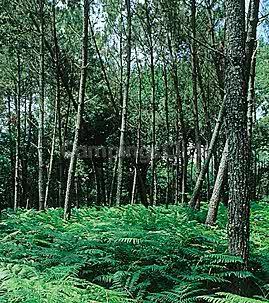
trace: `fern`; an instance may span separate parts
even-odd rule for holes
[[[51,209],[45,212],[28,211],[8,212],[3,212],[3,220],[0,224],[1,239],[0,244],[0,259],[1,264],[0,277],[1,288],[0,295],[0,302],[62,302],[126,302],[134,300],[141,302],[229,302],[230,296],[231,280],[248,280],[250,289],[248,290],[249,300],[261,300],[254,296],[268,297],[269,262],[267,250],[269,245],[267,237],[268,233],[269,206],[257,206],[258,218],[254,208],[252,217],[254,221],[252,250],[249,271],[236,270],[242,262],[240,258],[228,255],[226,251],[227,242],[224,222],[219,222],[219,226],[210,229],[202,224],[204,212],[198,214],[183,207],[173,206],[168,209],[160,207],[146,209],[142,206],[137,205],[118,208],[88,208],[76,210],[69,223],[61,219],[62,209]],[[221,212],[220,219],[225,218]]]
[[[269,302],[268,300],[264,299],[260,299],[248,298],[233,294],[227,293],[217,293],[213,296],[204,296],[198,297],[201,299],[205,301],[205,302],[214,303],[260,303]]]

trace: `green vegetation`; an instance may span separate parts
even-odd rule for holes
[[[197,213],[187,208],[172,206],[168,208],[160,207],[147,209],[142,206],[130,206],[118,208],[96,208],[75,210],[71,220],[67,222],[62,219],[63,209],[51,209],[44,212],[30,211],[20,211],[16,214],[8,211],[4,213],[0,228],[2,236],[0,243],[1,269],[0,279],[1,287],[0,302],[25,302],[29,303],[44,302],[153,302],[236,302],[265,302],[269,294],[269,257],[268,253],[269,241],[268,235],[269,225],[269,205],[265,203],[253,204],[251,220],[252,226],[251,255],[249,271],[235,270],[237,264],[242,262],[239,257],[228,255],[226,229],[226,211],[223,206],[219,215],[218,226],[208,227],[204,225],[206,210]],[[232,295],[235,290],[232,282],[234,278],[238,279],[247,284],[244,295],[254,298],[253,299]]]
[[[0,0],[0,303],[234,303],[269,302],[269,204],[265,200],[269,195],[269,0]]]

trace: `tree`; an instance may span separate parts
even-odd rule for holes
[[[213,191],[209,204],[209,206],[206,220],[206,224],[209,225],[213,225],[216,221],[218,210],[220,199],[221,192],[223,185],[224,177],[227,169],[228,157],[228,149],[229,145],[227,139],[222,153],[222,155],[221,160],[219,166],[218,172]]]
[[[118,156],[118,172],[117,183],[116,204],[119,206],[121,203],[122,181],[123,175],[123,163],[125,148],[125,137],[127,118],[127,109],[129,98],[130,77],[131,73],[131,47],[132,49],[131,40],[131,35],[132,31],[131,26],[131,5],[130,0],[126,0],[125,5],[126,3],[127,15],[127,36],[126,61],[127,65],[126,72],[126,78],[125,83],[123,100],[121,118],[121,125],[120,138]]]
[[[196,31],[196,0],[192,0],[191,3],[191,15],[192,37],[192,43],[191,47],[192,59],[192,75],[193,105],[193,109],[195,124],[195,134],[196,156],[196,168],[197,178],[199,178],[199,176],[201,169],[201,147],[200,130],[199,123],[198,100],[198,80],[197,82],[198,76],[197,54]],[[195,207],[198,209],[200,208],[200,200],[198,196],[197,199]]]
[[[242,257],[247,263],[249,254],[249,193],[248,189],[249,163],[247,124],[246,80],[245,75],[245,1],[241,0],[228,0],[226,3],[226,35],[225,60],[225,84],[227,132],[229,143],[228,172],[229,180],[228,230],[229,248],[230,253]]]
[[[39,36],[40,34],[39,43],[39,57],[40,55],[39,64],[39,110],[38,133],[38,167],[39,171],[38,178],[39,205],[39,210],[44,210],[44,203],[45,199],[44,192],[44,160],[43,156],[44,126],[44,115],[45,107],[44,103],[45,95],[44,63],[45,56],[44,51],[44,0],[39,0],[39,13],[40,25]]]
[[[74,138],[73,143],[72,152],[70,158],[70,162],[69,166],[67,183],[66,188],[65,202],[64,209],[64,218],[67,219],[70,217],[71,211],[70,198],[71,192],[71,188],[73,180],[76,167],[76,161],[78,148],[79,134],[80,130],[85,96],[85,91],[87,74],[88,54],[88,38],[89,16],[89,0],[84,0],[83,7],[83,29],[82,46],[81,63],[80,80],[78,101],[78,105],[76,123]]]
[[[15,184],[14,193],[14,210],[18,210],[17,209],[19,205],[20,197],[20,188],[21,184],[20,180],[21,178],[20,173],[21,151],[21,143],[20,145],[21,137],[21,109],[20,111],[21,105],[21,58],[19,53],[18,51],[17,58],[17,68],[18,72],[17,81],[17,95],[15,99],[16,101],[16,141],[15,162],[15,179],[14,186]]]

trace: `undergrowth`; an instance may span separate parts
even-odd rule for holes
[[[269,223],[269,206],[263,203],[253,205],[252,220],[252,245],[249,271],[238,270],[241,259],[228,255],[225,222],[225,209],[221,210],[217,227],[207,227],[203,224],[205,212],[195,213],[183,207],[171,207],[167,209],[160,207],[147,209],[141,206],[130,206],[119,208],[89,208],[74,210],[72,218],[68,223],[62,219],[62,209],[51,209],[44,212],[29,211],[9,212],[4,213],[0,226],[1,237],[0,244],[0,302],[52,303],[57,302],[93,302],[123,303],[128,302],[182,302],[187,303],[196,302],[229,303],[268,302],[269,292],[269,241],[268,237]],[[235,294],[235,281],[244,284],[244,292],[239,295]]]

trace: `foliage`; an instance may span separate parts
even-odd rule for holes
[[[250,262],[250,271],[240,270],[241,259],[226,254],[226,234],[224,220],[224,209],[221,210],[219,227],[210,228],[203,225],[205,211],[197,214],[188,209],[174,206],[167,209],[163,207],[145,209],[141,206],[133,206],[118,208],[87,208],[76,210],[70,223],[61,219],[62,209],[50,209],[45,212],[27,211],[20,211],[16,214],[5,211],[0,227],[2,236],[0,243],[1,279],[1,291],[0,302],[127,302],[132,299],[141,302],[201,302],[244,302],[242,298],[228,294],[233,291],[233,281],[248,281],[248,296],[264,296],[268,295],[269,266],[266,250],[269,244],[267,239],[268,221],[268,206],[262,203],[254,206],[252,218],[253,234],[252,244],[253,256]]]

